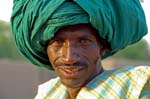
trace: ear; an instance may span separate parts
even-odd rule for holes
[[[104,39],[100,39],[99,42],[100,54],[101,56],[105,54],[106,52],[107,51],[111,49],[110,43],[109,43]]]
[[[102,46],[100,48],[100,54],[101,56],[105,54],[105,53],[108,49],[106,47]]]

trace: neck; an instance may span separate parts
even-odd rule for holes
[[[68,95],[67,99],[76,99],[77,96],[81,88],[81,86],[79,87],[75,87],[77,88],[71,87],[67,87]],[[103,72],[103,69],[101,63],[98,63],[97,65],[99,68],[96,69],[96,73],[94,75],[93,74],[91,78],[95,78],[95,77]],[[89,81],[93,79],[88,79],[90,80],[86,82],[91,82]],[[99,67],[99,66],[100,66],[101,67]]]
[[[76,99],[77,96],[81,88],[82,87],[75,87],[77,88],[71,87],[67,87],[68,95],[67,99]],[[103,72],[103,68],[99,68],[101,69],[98,69],[96,74],[92,76],[95,76],[91,78],[93,78],[102,73]],[[89,82],[89,81],[88,80],[88,82]]]
[[[76,97],[78,94],[81,88],[82,87],[79,87],[75,88],[67,88],[68,94],[68,95],[67,99],[76,99]]]

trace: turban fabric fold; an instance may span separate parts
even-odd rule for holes
[[[47,55],[46,48],[46,42],[53,37],[56,32],[61,28],[67,25],[70,25],[84,23],[90,23],[94,28],[98,30],[100,36],[105,39],[109,42],[111,46],[111,50],[105,53],[104,58],[109,56],[115,53],[129,45],[135,43],[141,39],[147,32],[147,27],[144,12],[139,1],[140,0],[14,0],[13,13],[12,11],[11,21],[12,29],[14,36],[16,44],[21,53],[34,64],[40,67],[43,67],[52,70],[52,68]]]

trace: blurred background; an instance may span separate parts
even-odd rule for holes
[[[40,84],[45,82],[54,77],[56,77],[56,74],[52,71],[45,70],[32,65],[32,64],[23,57],[22,56],[16,48],[13,38],[10,25],[10,18],[13,1],[11,0],[0,0],[0,99],[33,99],[37,92],[38,86]],[[126,65],[135,65],[133,66],[142,65],[150,65],[150,33],[148,33],[144,38],[136,44],[133,45],[123,50],[111,57],[104,60],[103,61],[103,65],[105,69],[110,69],[119,68]],[[150,13],[147,12],[150,11],[150,0],[141,0],[142,5],[144,9],[146,15],[147,23],[150,30]]]

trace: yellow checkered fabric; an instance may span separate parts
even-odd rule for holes
[[[77,99],[150,99],[150,66],[141,66],[137,67],[129,66],[125,66],[125,67],[115,70],[111,70],[105,71],[101,74],[96,77],[81,89],[78,94],[76,98]],[[68,95],[66,87],[62,84],[59,77],[56,78],[51,80],[39,86],[39,88],[37,96],[36,95],[35,99],[66,99],[67,95]]]

